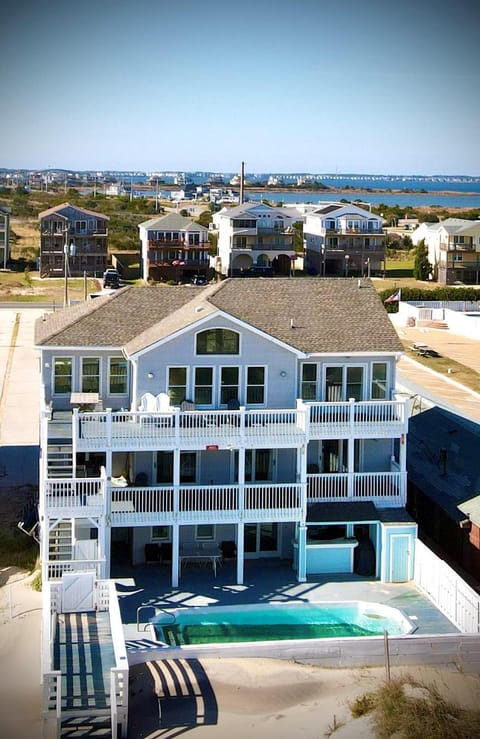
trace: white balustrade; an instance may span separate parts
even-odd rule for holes
[[[396,472],[366,472],[362,473],[341,473],[307,474],[308,489],[307,498],[309,502],[359,501],[369,501],[378,502],[387,507],[404,505],[406,493],[406,473]],[[354,483],[350,487],[353,493],[349,496],[349,481],[350,477]]]
[[[64,573],[79,572],[84,572],[94,570],[99,578],[101,574],[101,569],[105,561],[104,559],[98,560],[66,560],[48,560],[46,564],[48,576],[48,580],[59,580]]]
[[[99,478],[50,478],[44,483],[46,512],[51,514],[52,509],[62,509],[63,514],[68,514],[68,509],[89,508],[93,508],[102,509],[104,504],[104,482]]]

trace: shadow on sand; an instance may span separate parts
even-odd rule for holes
[[[216,725],[218,720],[218,707],[216,698],[209,680],[200,662],[196,659],[181,660],[175,658],[144,663],[130,668],[129,724],[128,737],[139,739],[153,738],[172,739],[197,726]]]

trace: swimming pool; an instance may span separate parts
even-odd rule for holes
[[[383,635],[384,631],[393,636],[411,633],[415,629],[409,619],[397,609],[382,604],[363,601],[341,603],[273,603],[258,605],[182,608],[162,611],[151,620],[156,640],[165,645],[174,646],[247,642],[259,642],[329,638],[364,637]]]

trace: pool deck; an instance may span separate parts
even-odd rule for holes
[[[276,560],[251,560],[246,563],[244,585],[235,585],[235,567],[233,562],[226,562],[214,578],[211,568],[186,567],[178,588],[171,588],[169,567],[164,566],[130,567],[131,575],[125,578],[125,567],[122,566],[123,577],[116,579],[114,569],[111,576],[116,580],[125,635],[129,651],[135,651],[141,642],[145,643],[148,632],[137,630],[137,609],[141,606],[151,606],[140,613],[141,628],[154,614],[154,608],[171,608],[213,605],[220,606],[255,604],[270,602],[327,602],[364,601],[381,603],[400,609],[417,627],[415,635],[458,634],[458,630],[413,583],[389,584],[356,575],[333,575],[309,577],[307,583],[298,583],[290,563],[280,563]]]

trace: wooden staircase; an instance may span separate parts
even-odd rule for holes
[[[71,560],[73,556],[72,522],[69,520],[63,520],[58,522],[56,526],[52,528],[49,534],[49,561],[54,561]]]
[[[49,444],[47,448],[47,474],[49,478],[68,478],[73,476],[73,449],[71,444]]]

